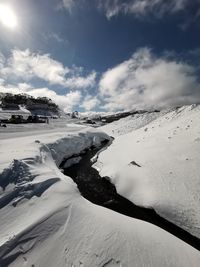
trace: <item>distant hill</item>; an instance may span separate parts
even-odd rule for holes
[[[29,95],[23,94],[17,94],[17,95],[9,93],[0,93],[0,106],[1,110],[6,112],[7,111],[11,110],[13,112],[18,111],[22,109],[22,107],[27,110],[32,114],[37,115],[43,115],[48,116],[59,115],[60,111],[59,107],[49,98],[45,97],[41,97],[35,98]]]
[[[80,117],[83,119],[90,119],[95,121],[99,121],[103,122],[107,124],[107,123],[111,123],[115,121],[117,121],[123,118],[125,118],[129,116],[133,116],[139,114],[160,113],[160,110],[132,110],[128,111],[125,111],[113,113],[109,112],[105,113],[107,112],[87,113],[80,113]]]
[[[103,122],[110,123],[116,121],[120,119],[125,118],[131,115],[141,114],[150,113],[158,113],[161,111],[157,110],[148,111],[144,110],[135,110],[131,111],[127,111],[115,113],[107,115],[101,116],[101,120],[105,121]]]

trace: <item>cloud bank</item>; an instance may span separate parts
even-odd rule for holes
[[[149,48],[141,48],[134,53],[131,58],[112,68],[106,71],[102,76],[99,83],[99,92],[104,102],[104,109],[113,111],[121,109],[121,110],[125,110],[137,108],[162,108],[187,104],[200,103],[200,85],[197,78],[194,67],[182,62],[178,62],[175,60],[169,60],[166,58],[158,57],[153,54]]]
[[[81,75],[83,69],[75,66],[71,68],[65,66],[61,63],[51,58],[49,54],[40,54],[32,53],[28,50],[23,51],[19,50],[13,50],[11,56],[7,59],[0,53],[0,92],[23,93],[27,93],[34,96],[45,96],[50,98],[66,111],[81,108],[86,111],[96,110],[115,111],[121,110],[165,108],[187,104],[200,103],[200,85],[195,67],[172,57],[160,56],[155,55],[149,48],[145,47],[139,49],[127,60],[107,70],[99,77],[97,82],[96,72],[92,71],[86,76]],[[57,84],[66,89],[64,94],[62,89],[60,94],[47,86]],[[34,86],[34,79],[41,79],[47,84],[43,87]],[[91,90],[82,90],[87,88]]]
[[[88,95],[84,98],[84,100],[81,106],[86,111],[96,110],[94,109],[97,108],[100,104],[101,102],[96,96]]]
[[[47,82],[52,85],[58,85],[72,89],[92,87],[95,84],[96,74],[94,71],[85,76],[82,76],[82,69],[75,67],[70,68],[62,65],[62,63],[51,58],[50,54],[45,54],[33,53],[28,49],[24,50],[13,49],[10,57],[6,60],[1,54],[0,61],[0,74],[5,78],[14,77],[23,79],[25,81],[30,81],[31,79],[36,77]]]
[[[28,49],[24,50],[14,49],[9,57],[7,58],[0,52],[0,92],[17,94],[26,93],[35,97],[45,96],[52,99],[57,104],[66,111],[71,111],[76,108],[76,106],[81,104],[85,105],[87,110],[95,108],[94,102],[91,99],[87,98],[91,96],[87,93],[88,97],[84,99],[84,90],[92,88],[96,83],[96,72],[92,71],[88,74],[84,76],[84,68],[73,66],[70,68],[55,60],[48,54],[33,53]],[[61,87],[62,95],[53,90],[48,88],[48,86],[57,85]],[[35,80],[42,80],[46,86],[41,88],[37,86],[34,86]],[[66,93],[62,93],[65,88]]]

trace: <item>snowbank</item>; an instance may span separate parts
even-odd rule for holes
[[[111,123],[101,127],[101,130],[104,131],[110,135],[117,136],[123,135],[133,131],[142,127],[159,117],[161,113],[162,114],[166,112],[164,111],[162,112],[154,112],[148,113],[135,114]]]
[[[128,124],[133,126],[131,132],[131,126],[128,130],[129,133],[120,136],[115,139],[112,146],[100,154],[96,167],[100,172],[101,176],[109,176],[117,188],[118,193],[124,196],[136,204],[141,206],[152,207],[162,216],[178,225],[194,235],[200,238],[200,192],[199,177],[200,169],[199,165],[200,157],[200,126],[199,122],[200,114],[200,106],[187,106],[164,113],[156,119],[149,123],[152,119],[152,115],[145,119],[145,126],[139,128],[144,122],[144,117],[136,118],[128,119]],[[126,127],[127,119],[119,121],[117,127],[122,132],[126,133]],[[112,129],[112,124],[107,126],[108,134]],[[114,135],[119,133],[114,131]]]
[[[7,138],[2,139],[1,142],[0,179],[1,186],[0,199],[1,206],[0,211],[1,224],[0,231],[0,266],[35,266],[39,267],[46,266],[105,266],[146,266],[150,267],[171,266],[198,266],[200,259],[200,255],[198,251],[170,234],[155,226],[138,220],[129,218],[93,204],[82,198],[79,193],[76,186],[69,177],[64,176],[58,168],[63,158],[79,152],[92,145],[97,145],[108,136],[100,132],[87,128],[70,125],[51,132],[40,132],[24,137],[20,137],[21,133],[16,137],[8,134]]]

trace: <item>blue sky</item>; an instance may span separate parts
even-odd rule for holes
[[[51,98],[66,111],[76,110],[83,111],[112,111],[145,108],[159,108],[200,102],[199,66],[200,52],[200,0],[126,0],[36,0],[2,0],[0,4],[0,92],[26,93],[36,96],[46,96]],[[14,19],[15,25],[11,25]]]

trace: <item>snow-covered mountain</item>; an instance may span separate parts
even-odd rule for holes
[[[115,266],[145,266],[149,267],[172,266],[187,266],[199,267],[200,255],[198,250],[157,226],[137,219],[131,218],[99,206],[93,204],[81,196],[77,187],[70,177],[65,176],[58,167],[64,158],[79,154],[91,147],[98,147],[104,139],[110,139],[109,135],[116,137],[110,146],[99,154],[95,166],[100,172],[101,176],[108,176],[115,185],[118,192],[139,206],[153,207],[159,214],[198,237],[200,233],[200,205],[199,162],[200,128],[199,124],[200,112],[200,106],[187,106],[178,109],[157,113],[137,114],[109,124],[101,128],[95,129],[80,125],[74,124],[73,120],[68,121],[65,119],[52,122],[48,125],[38,126],[23,126],[15,132],[9,128],[0,129],[1,146],[0,151],[0,216],[1,220],[0,235],[0,266],[35,266],[39,267],[48,266],[52,267],[69,266],[102,266],[106,267]]]

